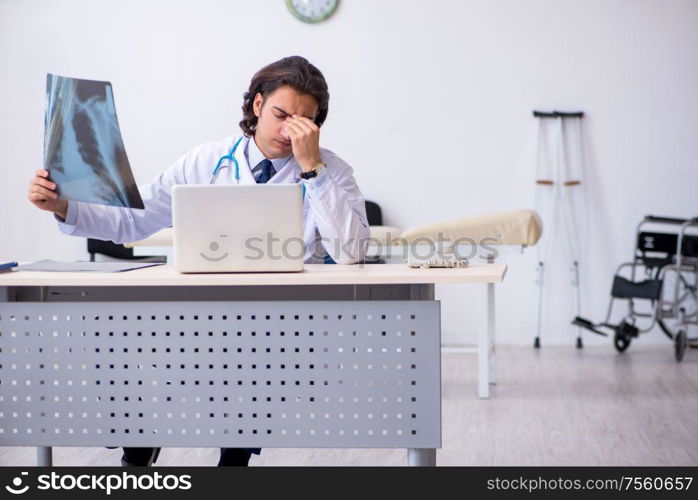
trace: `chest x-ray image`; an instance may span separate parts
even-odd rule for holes
[[[112,89],[111,82],[85,80],[48,74],[47,81],[44,150],[44,168],[49,171],[51,180],[57,184],[56,190],[60,198],[97,204],[143,209],[144,205],[136,185],[126,153],[118,123]]]

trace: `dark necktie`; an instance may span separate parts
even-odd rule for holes
[[[270,160],[265,159],[257,165],[261,165],[261,174],[257,177],[256,182],[259,183],[267,183],[276,172],[275,171]]]

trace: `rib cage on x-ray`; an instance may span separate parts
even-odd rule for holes
[[[56,183],[59,196],[63,199],[99,204],[143,209],[144,205],[134,179],[123,143],[116,114],[111,83],[107,82],[84,80],[48,74],[47,79],[45,140],[44,147],[44,168],[50,172],[51,180]]]

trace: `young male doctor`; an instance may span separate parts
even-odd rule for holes
[[[47,170],[38,170],[30,183],[28,198],[36,207],[55,213],[60,231],[69,235],[107,240],[119,243],[141,240],[161,229],[172,225],[171,190],[176,184],[217,184],[302,183],[305,189],[304,202],[305,263],[321,263],[330,259],[341,264],[353,264],[362,259],[369,236],[364,198],[354,179],[352,168],[332,152],[319,146],[319,130],[328,114],[329,93],[326,82],[321,72],[304,58],[294,55],[269,64],[255,74],[243,99],[241,127],[243,134],[198,146],[178,160],[149,184],[138,187],[146,209],[140,210],[90,204],[59,199]],[[124,448],[123,464],[128,465],[149,465],[158,454],[153,448]],[[259,453],[259,449],[222,448],[219,465],[247,465],[251,453]],[[232,214],[218,214],[228,218]]]

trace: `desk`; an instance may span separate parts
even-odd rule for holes
[[[51,446],[162,446],[407,448],[409,465],[436,465],[436,448],[441,447],[440,302],[433,299],[435,283],[483,284],[480,370],[489,368],[491,294],[494,284],[504,280],[505,265],[482,265],[464,269],[412,269],[398,265],[307,265],[304,273],[180,274],[168,265],[121,273],[61,273],[17,272],[0,274],[0,446],[38,446],[38,465],[51,465]]]
[[[485,247],[464,243],[457,246],[458,254],[480,262],[495,263],[498,257],[523,252],[528,245],[535,245],[540,235],[540,224],[535,212],[515,211],[484,218],[467,219],[446,224],[459,231],[465,230],[464,234],[452,235],[452,242],[470,234],[464,241],[475,241],[474,234],[470,230],[483,231],[481,223],[489,221],[495,225],[492,234],[497,235],[498,244]],[[444,347],[443,352],[454,353],[476,353],[478,357],[478,396],[482,399],[490,398],[490,385],[495,384],[495,358],[494,354],[495,316],[495,300],[494,285],[487,289],[487,296],[483,301],[488,315],[481,323],[486,329],[480,328],[477,347],[450,344]],[[410,230],[411,238],[418,240],[423,237],[425,242],[408,245],[402,244],[396,235],[393,239],[393,245],[389,245],[388,232],[397,234],[397,229],[384,226],[371,226],[372,243],[367,247],[367,254],[370,259],[380,259],[385,263],[402,265],[408,261],[410,251],[415,256],[428,255],[433,251],[427,241],[438,241],[438,236],[431,226]],[[173,228],[166,228],[143,240],[123,244],[127,247],[132,248],[135,256],[165,256],[168,263],[173,261]],[[376,241],[382,242],[379,246],[373,245]],[[481,233],[480,239],[487,241]]]

